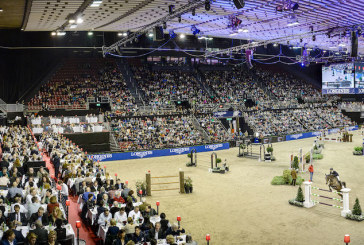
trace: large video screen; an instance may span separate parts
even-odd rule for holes
[[[354,81],[354,63],[342,63],[338,64],[333,64],[329,66],[322,66],[322,94],[355,94],[356,92]]]
[[[357,93],[364,94],[364,63],[355,63],[355,87],[357,91]]]

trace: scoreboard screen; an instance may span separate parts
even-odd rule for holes
[[[354,80],[354,63],[342,63],[338,64],[333,64],[329,66],[322,66],[322,94],[355,94],[356,92]]]

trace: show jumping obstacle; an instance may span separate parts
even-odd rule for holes
[[[324,189],[312,186],[312,182],[311,182],[306,181],[302,183],[305,185],[305,196],[304,207],[309,208],[310,208],[318,204],[329,206],[336,208],[342,209],[341,212],[341,216],[346,217],[347,214],[351,214],[351,212],[349,208],[349,193],[352,189],[346,188],[341,189],[341,192],[335,191],[326,190]],[[312,189],[318,190],[321,191],[330,192],[342,195],[342,199],[331,197],[326,196],[318,194],[312,193]],[[315,200],[312,200],[312,196],[331,200],[336,201],[342,203],[342,206],[327,203]]]
[[[263,160],[264,160],[265,148],[264,144],[260,143],[255,143],[247,142],[246,144],[242,143],[239,146],[239,153],[238,157],[245,157],[254,159],[258,159],[259,162]],[[253,146],[259,146],[259,153],[257,152],[253,152]],[[243,144],[244,145],[246,146],[245,149],[242,149]],[[263,152],[263,156],[262,158],[262,154]]]
[[[299,150],[298,161],[299,159],[299,170],[300,172],[304,172],[306,171],[305,168],[305,164],[304,159],[306,155],[310,154],[310,161],[312,164],[312,150],[304,155],[303,156],[303,151],[301,147]],[[293,168],[294,156],[292,153],[290,157],[291,158],[290,161],[290,168],[288,169],[292,169]]]
[[[149,170],[147,174],[146,172],[146,184],[147,196],[151,196],[152,191],[162,191],[175,190],[179,190],[179,193],[185,193],[184,184],[184,171],[180,170],[179,173],[179,175],[175,176],[165,176],[151,177],[151,174]],[[165,179],[179,178],[179,181],[174,180],[174,181],[158,183],[152,183],[152,179],[164,179],[167,178]],[[152,186],[155,185],[164,185],[162,186],[169,185],[173,185],[175,184],[179,184],[179,187],[169,187],[161,189],[152,189]]]

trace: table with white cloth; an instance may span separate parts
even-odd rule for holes
[[[40,125],[41,123],[41,118],[35,118],[37,119],[32,119],[31,122],[31,124],[36,125]]]
[[[62,120],[58,118],[51,118],[50,121],[51,124],[62,124]]]
[[[80,119],[79,118],[71,117],[73,118],[69,118],[68,120],[70,124],[79,124],[80,123]]]
[[[62,127],[55,127],[54,129],[53,127],[53,132],[56,133],[58,133],[63,134],[64,130],[64,128]]]
[[[32,128],[33,134],[42,134],[43,132],[43,128]]]
[[[74,133],[82,133],[83,131],[83,127],[79,126],[75,126],[77,127],[72,127]]]
[[[102,132],[103,130],[103,126],[92,126],[92,131],[95,132]]]
[[[86,121],[89,123],[97,123],[98,122],[98,118],[96,117],[86,117]]]
[[[92,226],[96,221],[97,223],[96,219],[97,215],[97,208],[99,206],[97,206],[93,208],[95,209],[89,209],[86,215],[86,218],[90,218]],[[141,202],[135,202],[137,203],[133,203],[133,207],[138,206],[142,204]],[[124,207],[125,209],[126,205],[127,204],[122,204],[120,203],[118,207],[120,208]],[[142,222],[144,221],[143,219]]]

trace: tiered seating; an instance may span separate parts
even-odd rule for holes
[[[254,131],[265,135],[272,135],[274,136],[279,135],[301,133],[299,132],[315,131],[321,129],[342,127],[343,126],[351,126],[355,124],[347,117],[342,114],[341,111],[336,108],[330,107],[323,107],[325,108],[287,110],[265,111],[246,112],[244,116],[250,127],[254,129]]]
[[[140,150],[155,149],[170,148],[191,145],[198,145],[204,143],[199,131],[195,129],[189,117],[179,116],[170,116],[168,117],[162,117],[146,118],[142,119],[138,118],[133,118],[122,120],[112,122],[112,126],[122,151],[129,151]]]
[[[239,68],[235,68],[228,71],[207,71],[203,73],[206,79],[206,83],[212,88],[214,89],[218,96],[219,103],[244,103],[244,94],[245,96],[253,99],[260,108],[269,98],[261,88],[257,84],[254,80],[251,74],[247,70]]]
[[[199,116],[197,119],[202,127],[207,133],[211,142],[217,143],[220,142],[225,142],[229,141],[232,137],[226,130],[220,121],[216,118],[212,116],[206,115],[204,116]]]
[[[157,105],[168,104],[174,101],[184,101],[193,100],[197,103],[207,103],[211,100],[205,93],[203,89],[199,86],[195,78],[192,73],[187,72],[175,71],[150,71],[146,66],[134,68],[134,77],[138,82],[140,89],[145,95],[143,99],[151,105]]]
[[[116,111],[123,111],[132,110],[134,101],[127,90],[125,83],[116,66],[115,61],[101,58],[99,59],[89,59],[75,58],[66,60],[63,65],[54,75],[50,81],[43,85],[36,96],[28,104],[29,110],[40,109],[86,109],[87,97],[109,97],[113,102],[113,109]]]

